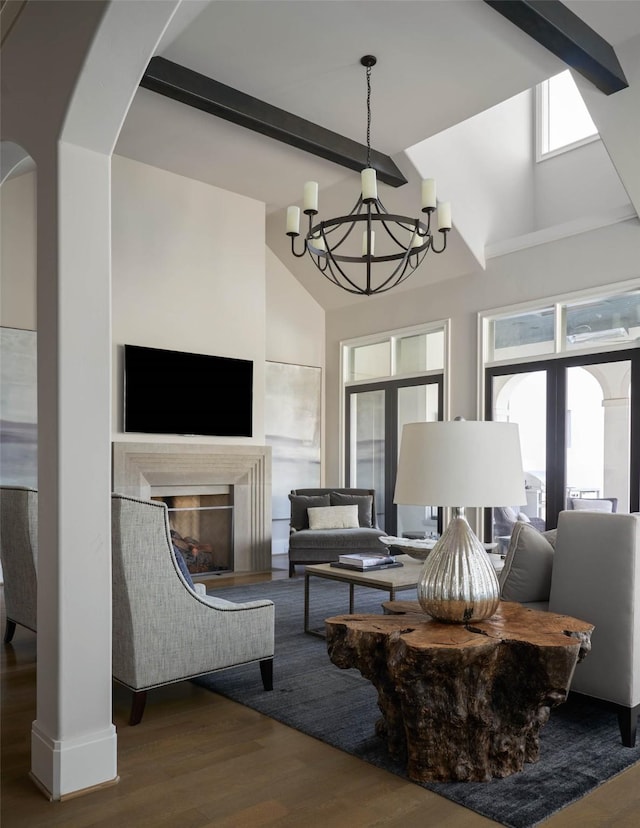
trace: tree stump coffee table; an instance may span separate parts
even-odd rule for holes
[[[504,777],[521,770],[526,762],[537,762],[539,755],[539,731],[549,718],[551,708],[566,700],[575,665],[588,654],[593,625],[567,616],[532,610],[510,602],[502,602],[494,617],[475,624],[461,625],[439,623],[424,613],[417,602],[385,602],[386,615],[339,615],[325,620],[328,651],[332,662],[341,668],[355,667],[376,686],[382,718],[376,725],[376,733],[385,738],[391,757],[406,762],[408,777],[415,781],[487,781],[494,777]]]

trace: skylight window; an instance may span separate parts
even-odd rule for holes
[[[537,98],[538,102],[538,160],[575,148],[598,138],[598,132],[569,70],[566,70],[539,85]]]

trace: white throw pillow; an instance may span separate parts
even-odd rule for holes
[[[354,504],[352,505],[321,507],[314,507],[308,508],[309,528],[313,530],[324,529],[338,529],[359,528],[358,511],[358,506]]]

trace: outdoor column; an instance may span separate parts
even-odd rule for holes
[[[604,417],[604,475],[603,479],[604,487],[603,492],[605,496],[618,498],[618,512],[629,512],[629,478],[630,446],[629,442],[630,428],[630,397],[625,397],[603,399]]]

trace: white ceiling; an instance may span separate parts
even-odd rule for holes
[[[412,214],[416,212],[416,176],[404,155],[404,150],[513,96],[565,68],[561,62],[480,0],[216,0],[210,3],[191,0],[179,10],[157,51],[162,56],[364,144],[366,137],[365,76],[359,61],[363,54],[375,54],[379,61],[372,74],[372,147],[392,156],[412,182],[396,192],[382,186],[380,196]],[[359,187],[357,173],[140,88],[121,131],[116,153],[261,200],[266,203],[268,240],[284,222],[281,214],[288,204],[300,201],[304,180],[320,181],[321,203],[341,202],[349,210]],[[574,0],[566,4],[614,45],[640,33],[640,2],[636,0]],[[293,261],[279,241],[270,246],[326,308],[353,301],[349,295],[314,276],[312,266]],[[429,273],[421,274],[422,284],[462,273],[474,262],[453,232],[452,253],[432,260]],[[408,282],[417,287],[419,271]]]

